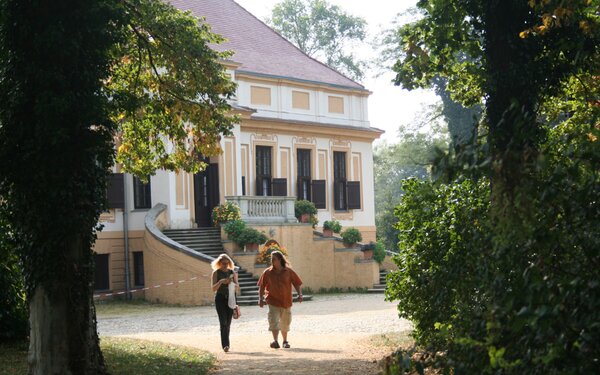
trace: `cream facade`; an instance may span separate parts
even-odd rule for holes
[[[224,63],[228,74],[237,84],[237,95],[231,103],[234,112],[240,115],[240,122],[234,126],[232,135],[221,139],[222,154],[208,159],[209,167],[205,172],[195,175],[183,172],[158,171],[151,177],[149,186],[142,184],[130,175],[123,175],[124,197],[123,207],[111,210],[100,217],[104,228],[99,234],[95,249],[101,266],[108,264],[107,274],[96,280],[98,293],[146,287],[138,294],[150,299],[189,304],[210,304],[210,288],[206,288],[207,279],[199,278],[180,285],[174,295],[163,288],[159,290],[148,289],[148,284],[159,285],[209,273],[208,258],[190,257],[187,253],[168,248],[170,244],[157,240],[162,236],[149,230],[149,221],[159,229],[184,229],[211,226],[210,213],[213,207],[230,199],[265,199],[275,196],[310,199],[317,204],[319,223],[336,218],[345,228],[356,227],[362,232],[364,242],[375,241],[375,222],[372,142],[383,132],[372,127],[368,119],[368,90],[333,71],[325,67],[304,55],[305,61],[298,61],[298,75],[292,68],[287,76],[277,72],[252,71],[255,62],[241,52]],[[340,242],[320,238],[308,224],[278,222],[265,218],[263,224],[252,222],[287,248],[292,262],[311,289],[338,287],[371,287],[378,277],[378,266],[372,262],[361,261],[361,251],[344,249]],[[223,6],[243,19],[245,13],[231,0],[197,2],[173,1],[184,10],[188,6],[209,7],[205,9],[189,8],[195,12],[215,12],[215,30],[220,25],[227,32],[227,22],[217,18]],[[256,270],[249,255],[229,248],[230,254],[248,270]],[[248,27],[271,38],[270,30],[258,20],[247,18]],[[152,222],[147,215],[161,205],[161,213]],[[277,40],[281,48],[290,48],[285,41]],[[327,272],[314,273],[320,267]],[[234,44],[236,35],[229,35]],[[129,256],[126,268],[125,253]],[[306,71],[307,66],[315,71]]]

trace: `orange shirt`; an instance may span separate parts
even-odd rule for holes
[[[265,287],[266,300],[267,304],[284,308],[288,308],[292,306],[292,285],[297,288],[303,283],[300,278],[291,268],[281,268],[280,270],[276,270],[271,266],[265,270],[258,281],[258,285]]]

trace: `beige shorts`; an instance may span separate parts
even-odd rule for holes
[[[268,305],[269,309],[268,313],[269,331],[278,331],[289,332],[291,320],[292,321],[291,308],[285,308]]]

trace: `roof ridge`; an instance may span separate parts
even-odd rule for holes
[[[364,85],[348,77],[337,70],[328,65],[309,55],[294,44],[260,19],[234,0],[228,0],[234,3],[255,19],[259,21],[262,25],[268,29],[268,30],[276,35],[287,43],[310,59],[322,65],[328,69],[360,86],[364,89],[366,89]]]

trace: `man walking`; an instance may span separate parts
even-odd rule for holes
[[[278,251],[273,251],[271,255],[271,260],[272,266],[266,269],[261,276],[258,282],[259,287],[259,305],[262,309],[266,301],[269,307],[268,317],[269,329],[272,333],[274,341],[270,345],[271,348],[280,348],[278,340],[280,330],[281,331],[283,342],[282,344],[283,348],[290,348],[287,338],[292,317],[291,315],[292,297],[292,285],[298,293],[298,302],[302,302],[302,282],[300,278],[289,266],[289,264],[282,253]]]

